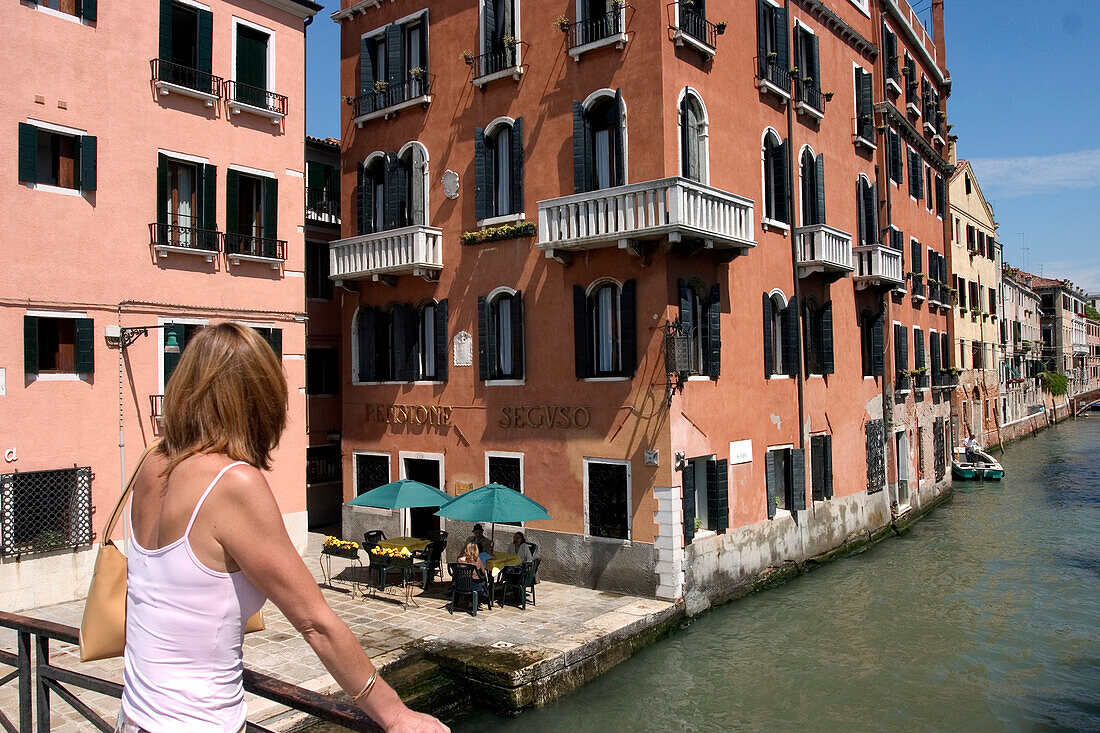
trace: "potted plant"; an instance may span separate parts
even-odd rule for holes
[[[357,542],[344,541],[339,539],[334,536],[326,536],[322,550],[322,554],[353,559],[357,559],[359,546]]]
[[[727,21],[720,21],[715,24],[715,30],[717,35],[722,35],[725,33],[727,26]]]
[[[828,92],[824,92],[824,97],[826,102],[831,102],[833,98],[834,94],[834,92],[830,91]]]
[[[694,531],[697,532],[701,529],[702,525],[702,521],[699,517],[695,517],[693,523]]]
[[[568,33],[571,23],[564,15],[560,15],[553,21],[553,25],[562,33]]]
[[[473,51],[467,50],[463,50],[460,55],[461,58],[466,65],[472,65],[474,57]]]
[[[385,92],[388,87],[388,82],[381,80],[376,80],[373,85],[373,89],[375,93],[380,93]]]
[[[505,47],[510,49],[515,47],[518,43],[518,39],[513,36],[507,35],[502,38],[502,42]]]
[[[354,103],[354,98],[351,96],[342,96],[341,98],[344,103],[350,105]]]
[[[426,72],[423,68],[419,67],[414,67],[409,70],[410,76],[419,80],[423,77]]]
[[[777,60],[777,52],[772,51],[768,53],[765,58],[768,63],[775,63]]]

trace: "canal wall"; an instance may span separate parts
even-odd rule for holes
[[[824,502],[816,502],[804,512],[782,512],[773,519],[759,522],[719,535],[699,538],[685,548],[684,571],[685,575],[684,598],[686,615],[696,615],[715,605],[741,596],[809,570],[819,564],[858,551],[904,528],[949,496],[952,490],[950,479],[938,483],[924,482],[911,493],[910,505],[898,509],[890,499],[897,494],[894,486],[869,495],[866,491]]]

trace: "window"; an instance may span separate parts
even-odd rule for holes
[[[884,24],[882,33],[883,41],[882,46],[885,76],[889,80],[896,82],[900,82],[900,76],[898,64],[897,41],[897,36]]]
[[[789,99],[790,89],[790,67],[788,48],[787,13],[785,9],[765,0],[757,0],[757,25],[758,37],[757,58],[759,78],[770,86],[772,91]]]
[[[163,378],[162,387],[167,384],[187,344],[204,324],[187,323],[169,323],[164,326],[162,347],[167,344],[170,338],[174,337],[180,353],[163,353]]]
[[[338,224],[340,211],[340,176],[338,167],[313,161],[307,161],[306,168],[306,215],[311,219],[329,223]]]
[[[496,483],[514,490],[523,494],[523,480],[522,459],[521,455],[490,454],[486,453],[486,475],[487,483]]]
[[[406,303],[395,303],[385,309],[368,306],[359,307],[354,325],[353,357],[356,366],[355,382],[404,382],[422,380],[447,381],[447,300],[437,302],[428,302],[419,307]]]
[[[517,66],[517,36],[515,18],[517,9],[515,0],[482,0],[482,29],[483,33],[482,60],[475,72],[476,76],[484,76]]]
[[[281,259],[285,258],[284,243],[277,241],[278,180],[273,177],[246,174],[232,168],[227,171],[226,192],[226,253],[230,255],[242,255],[272,259]]]
[[[819,308],[814,298],[805,298],[803,320],[805,370],[808,375],[821,375],[834,373],[833,335],[832,320],[832,305],[830,301]]]
[[[282,359],[282,330],[277,328],[255,326],[253,328],[268,344],[272,349],[276,357],[280,360]]]
[[[522,118],[517,118],[514,122],[504,121],[491,125],[487,131],[475,128],[475,174],[476,182],[475,197],[476,217],[481,220],[523,212],[523,135]]]
[[[982,342],[976,341],[972,343],[972,368],[976,370],[984,369],[984,350]]]
[[[360,235],[380,232],[415,225],[427,225],[427,192],[428,158],[426,149],[419,141],[405,144],[400,153],[372,153],[366,161],[357,164],[357,188],[356,193],[357,231]]]
[[[162,153],[158,157],[157,184],[157,215],[156,244],[215,251],[219,249],[216,215],[216,166],[174,159]]]
[[[728,528],[729,519],[728,496],[728,460],[715,460],[711,457],[690,459],[682,473],[685,541],[689,543],[694,539],[695,533],[694,522],[699,519],[700,529],[722,533]]]
[[[357,496],[390,482],[390,456],[385,454],[354,453],[355,489]]]
[[[774,130],[769,128],[765,133],[762,150],[764,190],[764,219],[789,224],[788,199],[789,199],[787,157],[787,142],[782,140]]]
[[[373,35],[360,37],[359,96],[355,113],[358,116],[371,114],[427,95],[430,90],[428,28],[428,10],[401,23],[386,26]]]
[[[909,370],[908,347],[907,331],[904,325],[894,323],[894,341],[893,345],[894,353],[895,371],[898,384],[897,389],[901,390],[905,390],[909,388],[907,377],[902,373]]]
[[[787,447],[768,449],[765,455],[765,471],[768,518],[774,518],[778,510],[797,511],[806,509],[805,494],[805,459],[803,450]]]
[[[307,485],[336,482],[340,482],[342,478],[342,460],[339,444],[328,445],[310,446],[306,448],[306,481]]]
[[[889,173],[890,180],[897,184],[901,184],[903,180],[903,167],[900,136],[896,130],[890,129],[887,134]]]
[[[629,462],[591,459],[585,459],[584,464],[586,499],[587,533],[591,536],[623,540],[630,540],[630,521],[631,514],[630,499],[630,469]]]
[[[386,200],[385,175],[386,168],[384,155],[373,156],[366,165],[362,162],[357,164],[357,188],[356,192],[357,214],[357,231],[359,235],[381,232],[385,227],[384,213]]]
[[[597,283],[587,292],[580,286],[574,286],[575,365],[577,378],[633,377],[636,366],[635,302],[635,282],[632,278],[621,286],[614,282],[606,281]]]
[[[18,180],[34,184],[86,191],[96,191],[96,137],[75,133],[61,132],[27,123],[18,123]]]
[[[924,249],[922,244],[916,238],[911,238],[910,242],[912,255],[911,262],[911,272],[916,274],[923,273],[923,255]]]
[[[860,175],[857,182],[858,243],[862,246],[877,244],[879,240],[878,209],[877,184],[872,184],[866,176]]]
[[[922,199],[923,195],[923,185],[922,180],[923,162],[919,153],[908,147],[909,181],[909,192],[912,197],[918,200]]]
[[[575,34],[571,42],[573,46],[580,46],[617,36],[623,32],[625,16],[625,7],[609,0],[580,0],[578,11],[578,22],[575,26]]]
[[[239,23],[236,26],[236,44],[234,100],[251,106],[265,109],[269,106],[268,91],[269,80],[268,65],[268,47],[271,35],[253,27]]]
[[[481,380],[524,379],[523,305],[521,292],[504,290],[496,294],[478,298],[478,347],[480,376]]]
[[[93,543],[91,487],[92,473],[90,467],[72,467],[58,470],[31,471],[0,474],[0,493],[4,498],[4,510],[0,515],[0,555],[7,556],[77,547]]]
[[[764,366],[766,379],[778,375],[798,376],[799,372],[799,342],[797,298],[792,297],[789,303],[784,305],[782,295],[778,293],[770,294],[765,293],[763,310],[764,338]]]
[[[613,97],[608,94],[597,96],[588,107],[579,102],[574,102],[574,182],[576,192],[594,191],[625,184],[625,128],[623,124],[623,109],[621,91],[617,89]]]
[[[811,489],[813,501],[823,501],[833,498],[832,445],[832,436],[827,434],[810,436]]]
[[[961,309],[967,309],[968,291],[967,281],[963,278],[959,278],[956,287],[957,289],[958,303]]]
[[[876,134],[873,116],[873,82],[872,75],[859,67],[855,67],[854,74],[855,101],[856,99],[855,112],[856,122],[855,131],[857,138],[873,146],[876,139]]]
[[[720,376],[721,360],[720,319],[721,297],[720,286],[716,284],[708,292],[700,279],[693,278],[689,281],[679,280],[679,316],[683,330],[690,337],[692,345],[692,363],[696,374],[714,377]]]
[[[934,189],[934,185],[933,174],[931,166],[925,164],[924,168],[925,172],[925,184],[924,189],[927,193],[925,199],[927,211],[932,211],[934,207],[933,193]]]
[[[160,0],[160,22],[159,51],[157,63],[157,80],[196,90],[205,94],[218,95],[220,91],[212,73],[212,13],[189,4]]]
[[[92,319],[80,318],[24,315],[24,366],[26,375],[57,374],[92,374],[94,370],[94,336]]]
[[[50,10],[90,21],[96,20],[97,14],[97,0],[36,0],[31,4],[41,8],[46,8]]]
[[[964,175],[964,180],[965,194],[969,196],[972,192],[972,183],[971,179],[969,175]]]
[[[311,347],[306,349],[306,394],[311,395],[335,395],[340,393],[340,368],[339,349],[327,347]]]
[[[690,93],[685,93],[680,104],[680,138],[681,155],[680,176],[705,184],[708,177],[708,138],[706,114],[701,102],[698,97]]]
[[[825,204],[824,163],[823,154],[815,157],[811,149],[807,148],[802,153],[800,166],[802,215],[802,226],[825,224]]]
[[[945,180],[942,175],[937,174],[935,178],[935,190],[936,212],[941,219],[946,216],[946,189]]]
[[[329,276],[329,247],[327,243],[306,241],[306,249],[305,268],[306,294],[307,298],[329,300],[333,299],[333,283]]]
[[[861,314],[860,322],[861,358],[863,376],[880,376],[884,373],[883,338],[883,318],[881,313],[876,315],[868,309],[864,309]]]
[[[930,377],[928,373],[928,365],[926,361],[925,338],[922,329],[915,327],[913,329],[913,338],[915,361],[915,369],[924,371],[919,374],[913,387],[926,388],[930,387]]]
[[[795,85],[797,101],[820,113],[824,112],[824,102],[820,86],[819,47],[818,38],[807,27],[800,25],[796,25],[794,35],[794,55],[795,67],[798,71]]]
[[[979,284],[975,281],[968,282],[970,303],[971,308],[975,310],[980,310],[981,305],[979,288],[980,288]]]

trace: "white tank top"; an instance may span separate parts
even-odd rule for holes
[[[154,733],[205,733],[238,731],[245,722],[247,711],[244,700],[242,647],[245,621],[261,608],[266,599],[240,571],[229,573],[210,570],[196,558],[188,542],[188,534],[207,496],[227,470],[244,462],[235,462],[221,469],[201,496],[180,539],[158,550],[145,550],[134,538],[131,514],[127,580],[127,608],[122,711],[132,723]]]

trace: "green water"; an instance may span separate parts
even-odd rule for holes
[[[454,731],[703,731],[718,730],[905,731],[1100,730],[1100,420],[1099,416],[1058,427],[1010,446],[1003,460],[1007,476],[1001,483],[956,483],[955,496],[900,536],[881,543],[862,554],[830,564],[785,585],[717,608],[554,704],[507,719],[484,712],[455,723]]]

